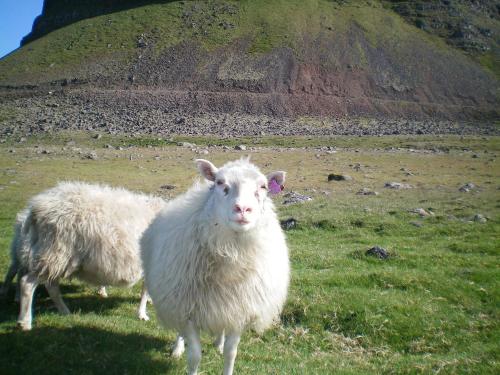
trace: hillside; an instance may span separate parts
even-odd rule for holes
[[[58,91],[106,103],[123,98],[135,106],[146,105],[157,111],[167,102],[170,110],[279,116],[316,116],[467,120],[499,118],[498,52],[500,23],[495,2],[481,2],[484,6],[474,9],[474,2],[408,1],[251,0],[231,1],[104,1],[46,0],[43,13],[34,24],[33,31],[24,39],[22,47],[0,61],[0,90],[3,98],[10,99],[14,97]]]

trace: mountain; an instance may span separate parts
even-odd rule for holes
[[[496,1],[441,0],[419,1],[265,0],[154,1],[106,0],[45,0],[42,14],[35,20],[32,32],[24,38],[21,47],[0,61],[0,90],[2,97],[29,95],[52,90],[93,92],[104,101],[113,99],[115,92],[127,92],[137,106],[155,98],[177,108],[225,113],[232,112],[287,116],[346,116],[396,118],[439,118],[456,120],[499,119],[499,80],[500,8]]]

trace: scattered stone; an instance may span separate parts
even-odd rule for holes
[[[409,170],[405,168],[401,168],[400,170],[404,172],[405,176],[414,176],[414,173]]]
[[[283,201],[283,205],[288,205],[292,204],[301,203],[312,200],[312,197],[300,194],[296,192],[292,191],[289,192],[284,195],[285,200]]]
[[[98,133],[98,134],[93,135],[92,138],[98,140],[102,138],[102,135]]]
[[[185,123],[185,118],[181,117],[176,117],[175,120],[175,124],[181,124]]]
[[[180,146],[190,148],[196,147],[196,144],[191,143],[187,142],[178,142],[177,145]]]
[[[233,148],[236,150],[241,151],[245,151],[247,149],[245,145],[238,145]]]
[[[421,216],[421,217],[434,216],[434,214],[432,211],[428,211],[422,208],[416,208],[412,210],[410,210],[411,213],[415,213]]]
[[[354,163],[356,164],[352,164],[350,165],[352,169],[353,169],[358,172],[362,169],[363,166],[359,163]]]
[[[87,159],[93,160],[97,160],[98,158],[98,157],[97,153],[92,151],[92,152],[87,153],[84,157]]]
[[[413,221],[409,223],[414,226],[419,228],[423,226],[423,224],[419,222]]]
[[[469,192],[477,187],[476,186],[476,185],[472,183],[466,183],[466,184],[460,187],[459,190],[461,192]]]
[[[288,218],[288,219],[280,221],[280,224],[283,230],[291,230],[296,228],[298,223],[297,224],[297,220],[293,218]]]
[[[332,173],[328,175],[328,181],[348,181],[352,180],[352,177],[348,175],[336,174]]]
[[[386,182],[384,186],[385,188],[396,189],[411,189],[412,187],[411,185],[397,182]]]
[[[388,259],[390,255],[387,251],[387,250],[378,246],[375,246],[367,250],[365,254],[368,256],[372,256],[376,257],[380,259]]]
[[[487,222],[487,218],[485,217],[481,214],[476,214],[473,218],[473,220],[474,222],[485,223]]]
[[[172,190],[176,188],[176,186],[171,184],[167,184],[160,186],[160,189],[167,190]]]
[[[71,146],[75,146],[76,144],[77,143],[73,140],[69,140],[71,141],[66,142],[66,146],[71,147]]]
[[[108,149],[114,149],[114,147],[112,145],[108,144],[107,143],[104,147]]]
[[[49,154],[52,152],[48,151],[50,150],[44,149],[39,152],[42,154]]]
[[[363,188],[357,192],[356,195],[378,195],[379,193],[375,191],[373,191],[367,188]]]
[[[19,143],[23,143],[27,141],[27,138],[26,137],[22,137],[19,139]]]

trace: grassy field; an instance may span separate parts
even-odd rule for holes
[[[96,141],[86,134],[66,134],[51,138],[29,139],[23,143],[8,141],[0,146],[0,273],[6,273],[14,217],[29,197],[61,180],[77,180],[107,183],[167,196],[160,186],[174,183],[173,195],[183,192],[196,177],[193,158],[205,157],[217,164],[249,154],[264,171],[282,169],[289,171],[286,191],[292,190],[311,195],[314,200],[299,205],[283,206],[281,197],[276,198],[280,218],[296,218],[299,227],[287,232],[293,273],[289,296],[280,325],[260,336],[250,332],[245,334],[240,345],[235,370],[236,374],[496,374],[500,372],[500,273],[499,268],[500,220],[500,138],[419,137],[251,139],[225,141],[226,149],[208,146],[219,142],[213,139],[175,139],[171,141],[140,138],[102,138]],[[134,315],[139,301],[139,285],[131,289],[109,288],[109,298],[103,299],[96,295],[95,289],[75,281],[66,281],[63,285],[64,297],[73,314],[59,317],[42,287],[36,295],[34,328],[30,333],[16,330],[17,304],[13,302],[13,293],[0,304],[0,374],[183,374],[186,369],[185,358],[175,361],[167,354],[176,334],[159,328],[151,307],[152,321],[140,323]],[[201,374],[219,374],[222,370],[222,360],[205,335]],[[391,255],[386,261],[367,256],[364,252],[375,244],[386,248]],[[382,187],[389,180],[413,185],[411,189],[393,190]],[[329,172],[352,175],[351,181],[327,182]],[[174,145],[178,140],[191,141],[203,146],[192,149]],[[408,211],[422,207],[435,214],[425,218]],[[380,192],[375,196],[356,195],[362,187]],[[468,182],[477,186],[469,193],[460,192],[459,187]],[[230,146],[244,142],[250,148],[246,151],[234,151]],[[471,219],[480,213],[488,220],[483,223]],[[91,150],[97,154],[96,161],[85,157]],[[315,146],[337,146],[336,151],[322,149]],[[109,142],[122,150],[102,147]]]

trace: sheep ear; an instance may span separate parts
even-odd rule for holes
[[[283,190],[284,188],[285,179],[286,175],[286,172],[282,171],[276,171],[268,174],[267,176],[269,188],[269,191],[273,194],[277,194]]]
[[[200,172],[203,177],[210,181],[215,181],[215,176],[218,170],[212,163],[206,160],[202,159],[196,159],[195,161]]]

